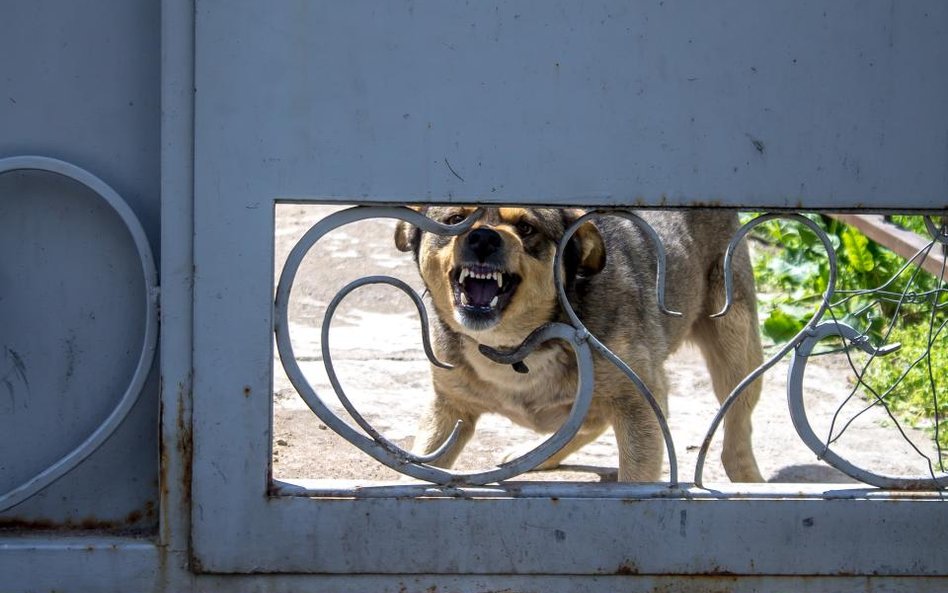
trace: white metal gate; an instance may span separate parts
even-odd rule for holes
[[[948,8],[938,3],[725,2],[710,7],[698,2],[522,2],[458,5],[435,2],[263,3],[229,2],[162,3],[161,375],[160,525],[149,535],[0,532],[0,574],[12,575],[10,591],[329,591],[808,590],[942,590],[948,569],[940,544],[948,531],[948,510],[939,491],[894,492],[866,486],[694,484],[693,468],[680,468],[679,484],[572,484],[410,485],[344,490],[316,482],[280,483],[271,478],[272,358],[281,305],[274,306],[274,209],[281,202],[371,204],[381,216],[412,216],[391,206],[410,202],[616,207],[717,206],[761,210],[849,210],[943,212],[948,206],[948,87],[942,65],[948,62]],[[87,561],[87,576],[72,582],[69,575]]]

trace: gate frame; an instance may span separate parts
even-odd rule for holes
[[[0,574],[30,574],[31,582],[20,585],[20,590],[97,591],[301,591],[508,590],[565,591],[577,588],[577,574],[515,575],[501,571],[490,574],[366,574],[354,576],[322,574],[210,574],[216,568],[241,572],[225,558],[207,556],[201,548],[212,537],[231,543],[248,534],[233,517],[241,517],[247,504],[273,506],[278,529],[289,524],[294,534],[303,532],[296,509],[326,502],[294,497],[271,497],[269,484],[253,471],[241,475],[238,484],[217,480],[199,485],[192,498],[192,485],[209,477],[194,450],[193,381],[195,330],[194,306],[195,112],[194,93],[195,3],[162,1],[162,141],[161,276],[162,332],[160,342],[162,391],[160,525],[155,538],[67,534],[29,534],[0,538]],[[548,530],[564,517],[552,508],[572,506],[575,513],[594,513],[596,504],[608,504],[623,521],[652,525],[653,534],[682,531],[682,511],[698,523],[684,523],[685,531],[734,528],[730,521],[752,524],[786,512],[773,534],[743,544],[755,548],[786,542],[801,544],[800,531],[822,527],[821,514],[831,507],[851,516],[880,513],[873,534],[894,529],[906,536],[925,532],[936,541],[946,511],[932,513],[909,510],[942,502],[937,494],[886,494],[868,488],[844,489],[828,496],[819,485],[789,492],[722,487],[719,494],[687,488],[676,492],[658,491],[653,487],[617,485],[591,495],[619,495],[596,503],[567,485],[551,487],[538,498],[507,498],[496,502],[513,509],[512,522],[537,512]],[[767,591],[794,584],[813,592],[860,588],[893,591],[937,591],[945,588],[947,571],[942,558],[935,577],[888,576],[883,565],[859,575],[832,573],[807,577],[775,574],[737,575],[726,565],[702,574],[659,575],[654,565],[614,563],[581,581],[583,589],[593,591],[674,589],[684,591]],[[463,507],[470,509],[483,503],[455,497],[431,501],[442,519],[458,521],[453,514]],[[207,503],[223,492],[240,494],[227,509],[212,509],[223,523],[206,523]],[[854,534],[839,529],[829,542],[852,554]],[[700,535],[689,544],[691,553],[707,549],[704,544],[715,544]],[[391,502],[403,509],[430,502],[410,499]],[[716,517],[705,514],[707,506],[721,508],[739,506]],[[648,558],[655,546],[647,539],[635,545]],[[339,536],[352,525],[330,519]],[[902,555],[898,569],[911,568],[912,557]],[[344,503],[354,507],[376,504],[371,499]],[[721,500],[730,492],[750,502]],[[264,533],[270,544],[282,541],[269,530]],[[377,546],[376,553],[393,552],[390,544]],[[257,452],[255,472],[265,457]],[[895,517],[911,523],[886,524]],[[582,533],[591,538],[602,536],[591,531]],[[558,503],[548,496],[563,494]],[[255,443],[267,442],[257,433]]]

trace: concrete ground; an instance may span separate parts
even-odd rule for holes
[[[330,335],[333,359],[348,396],[377,430],[403,447],[410,447],[419,412],[431,393],[428,365],[421,347],[420,326],[409,298],[391,287],[365,287],[351,294],[337,311]],[[345,283],[365,275],[384,274],[398,277],[423,290],[410,256],[396,251],[392,242],[394,222],[376,219],[337,229],[315,246],[302,266],[291,297],[290,325],[296,357],[318,394],[342,417],[346,415],[332,391],[323,368],[319,330],[326,305]],[[275,352],[273,424],[273,470],[275,479],[301,478],[366,481],[399,479],[399,474],[383,466],[335,434],[305,404],[287,380]],[[772,482],[852,482],[850,478],[821,462],[802,442],[792,426],[786,401],[787,358],[765,375],[764,392],[754,414],[754,448],[764,478]],[[670,427],[674,437],[681,481],[692,482],[697,450],[718,407],[699,352],[686,345],[665,364],[670,380]],[[908,445],[882,410],[874,409],[858,417],[834,446],[835,451],[872,471],[897,475],[926,476],[928,464]],[[850,391],[851,377],[848,364],[842,354],[812,358],[807,370],[805,388],[808,417],[819,435],[827,434],[834,415]],[[537,440],[539,436],[496,415],[480,421],[475,438],[460,458],[457,469],[474,470],[491,468],[509,448]],[[518,479],[555,480],[615,480],[617,463],[614,439],[611,431],[567,460],[567,465],[554,472],[532,472]],[[278,278],[287,253],[305,230],[336,208],[325,206],[282,205],[277,208],[275,273]],[[728,481],[719,460],[721,438],[718,433],[705,469],[705,483]],[[903,427],[917,446],[928,453],[932,441],[923,431]],[[849,401],[836,421],[837,429],[864,406],[862,401]]]

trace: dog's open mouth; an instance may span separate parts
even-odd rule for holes
[[[500,314],[509,303],[520,281],[520,276],[480,264],[458,267],[452,274],[452,282],[454,290],[455,306],[460,321],[473,329],[485,329],[499,321]]]

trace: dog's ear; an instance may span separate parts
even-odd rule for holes
[[[397,249],[404,252],[413,251],[417,249],[420,238],[420,229],[404,221],[399,220],[396,225],[394,237],[394,241]],[[408,206],[412,209],[419,212],[423,212],[423,208],[419,206]]]
[[[587,221],[577,229],[571,240],[577,247],[579,272],[586,276],[594,275],[604,268],[606,261],[606,254],[603,239],[598,229],[592,221]],[[564,223],[568,227],[586,213],[579,209],[569,209],[564,211]]]
[[[404,252],[413,251],[417,246],[420,236],[420,229],[404,221],[398,221],[396,225],[394,239],[397,249]]]

